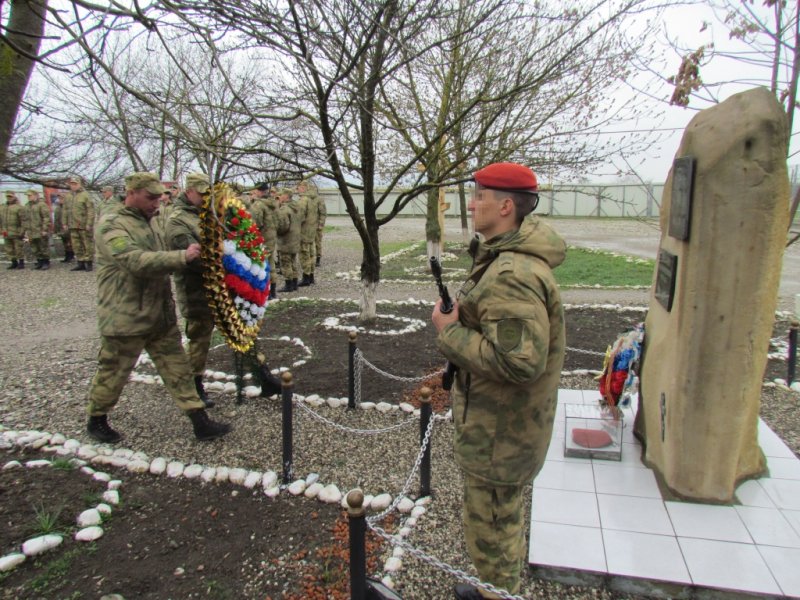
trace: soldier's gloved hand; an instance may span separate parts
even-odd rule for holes
[[[188,246],[186,250],[186,262],[188,263],[192,262],[200,257],[200,244],[194,243]]]

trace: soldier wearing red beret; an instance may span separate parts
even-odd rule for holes
[[[455,587],[456,599],[504,598],[504,592],[518,594],[521,570],[526,553],[523,492],[543,466],[552,433],[565,341],[563,308],[552,270],[564,261],[566,246],[563,240],[545,221],[531,215],[538,203],[538,183],[532,169],[516,163],[494,163],[474,173],[475,190],[469,205],[476,237],[470,248],[474,263],[469,276],[460,289],[454,311],[444,315],[437,303],[431,319],[438,332],[437,343],[440,350],[458,370],[451,394],[455,427],[454,450],[464,476],[464,521],[466,546],[481,580],[495,589],[460,584]]]

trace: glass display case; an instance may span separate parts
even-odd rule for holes
[[[620,461],[622,449],[622,435],[624,423],[623,412],[617,407],[604,406],[599,404],[566,404],[565,409],[565,423],[564,456],[569,457],[594,458]]]

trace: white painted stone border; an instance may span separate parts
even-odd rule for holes
[[[91,476],[96,480],[107,482],[107,491],[102,495],[106,503],[94,507],[100,513],[110,513],[112,508],[108,504],[118,505],[119,501],[119,488],[122,482],[101,471],[96,471],[92,466],[99,466],[125,469],[131,472],[194,480],[198,479],[205,483],[221,483],[228,482],[251,490],[260,488],[266,497],[275,498],[283,491],[292,496],[304,496],[328,504],[338,504],[346,510],[346,494],[342,493],[336,484],[322,485],[318,473],[310,473],[304,478],[300,478],[287,485],[278,484],[279,475],[271,470],[264,472],[235,467],[210,467],[193,463],[188,465],[162,457],[157,457],[151,460],[144,453],[125,448],[113,448],[107,445],[81,444],[80,440],[68,439],[63,435],[31,430],[18,431],[6,429],[0,424],[0,449],[9,449],[15,446],[22,450],[35,449],[65,457],[72,456],[80,471]],[[409,506],[401,500],[403,508],[397,507],[399,514],[412,513],[399,530],[399,534],[406,538],[418,522],[431,498],[425,497],[412,501],[414,506]],[[363,506],[379,512],[391,505],[394,497],[387,492],[376,495],[366,495]],[[386,574],[397,571],[401,565],[399,558],[393,554],[383,567]],[[7,571],[22,563],[10,559]],[[5,465],[4,469],[22,465],[17,460]],[[40,463],[32,466],[50,465],[50,461],[30,461]],[[15,554],[0,558],[0,566],[4,565],[3,560]],[[385,585],[393,585],[390,576]],[[96,526],[89,525],[77,533]],[[233,496],[239,493],[234,489]]]
[[[122,481],[111,477],[108,473],[97,471],[87,465],[87,461],[80,458],[73,458],[68,461],[82,474],[90,476],[94,480],[106,484],[106,490],[102,496],[103,502],[81,512],[75,519],[79,529],[74,536],[75,541],[90,542],[99,539],[105,533],[100,525],[103,521],[103,515],[112,514],[112,505],[116,506],[120,502],[119,491]],[[18,431],[6,430],[0,424],[0,448],[7,449],[16,446],[22,450],[26,449],[43,450],[52,446],[52,441],[61,442],[62,447],[69,441],[62,435],[32,430]],[[11,571],[25,561],[28,557],[37,555],[59,546],[65,538],[59,534],[46,534],[30,538],[21,544],[21,553],[10,553],[0,558],[0,572]],[[14,460],[6,462],[2,469],[52,467],[54,461],[43,460],[29,460],[24,463]],[[56,453],[64,457],[76,454],[68,451]]]

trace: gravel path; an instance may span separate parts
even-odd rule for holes
[[[95,273],[71,273],[68,266],[55,261],[50,272],[0,270],[0,310],[3,326],[0,347],[0,423],[9,428],[48,430],[89,442],[84,433],[86,392],[95,369],[99,345],[95,325]],[[119,410],[113,421],[145,454],[204,464],[280,470],[280,420],[277,408],[254,403],[238,406],[225,402],[216,412],[235,423],[236,430],[222,442],[204,445],[193,441],[188,420],[181,418],[160,387],[132,384],[126,387],[121,404],[137,410]],[[296,474],[303,475],[316,470],[314,456],[341,456],[320,478],[325,483],[335,483],[343,490],[359,485],[369,493],[396,492],[402,488],[415,457],[418,435],[416,426],[364,439],[321,428],[301,417],[295,443],[302,449],[295,457]],[[433,433],[435,498],[410,541],[457,568],[469,570],[461,529],[461,478],[452,456],[452,425],[440,421]],[[325,236],[323,263],[316,273],[317,284],[301,293],[317,298],[359,298],[359,284],[335,278],[334,273],[353,270],[360,261],[360,243],[347,218],[335,217],[327,221],[335,229]],[[571,242],[593,245],[586,231],[593,228],[599,247],[620,251],[607,241],[622,231],[644,254],[659,234],[652,223],[608,221],[564,220],[555,224]],[[395,577],[406,598],[448,598],[453,579],[419,561],[406,560],[407,566]],[[522,588],[525,597],[598,598],[624,597],[610,590],[573,587],[535,580],[527,574]],[[564,290],[563,297],[567,303],[613,303],[625,305],[647,305],[646,291],[594,290]],[[381,232],[383,240],[412,242],[423,238],[421,219],[396,219]],[[397,300],[412,297],[434,301],[435,287],[385,283],[379,287],[379,298]],[[379,428],[404,417],[396,414],[387,416],[373,411],[357,411],[347,423],[354,428]],[[798,411],[776,410],[784,426],[775,428],[800,452]],[[570,377],[561,382],[564,387],[580,388],[595,387],[589,378]],[[447,221],[448,239],[460,238],[458,222]],[[781,297],[781,307],[793,307],[792,297]],[[319,408],[322,415],[340,415],[336,410]],[[368,471],[358,467],[359,463],[372,465]]]

